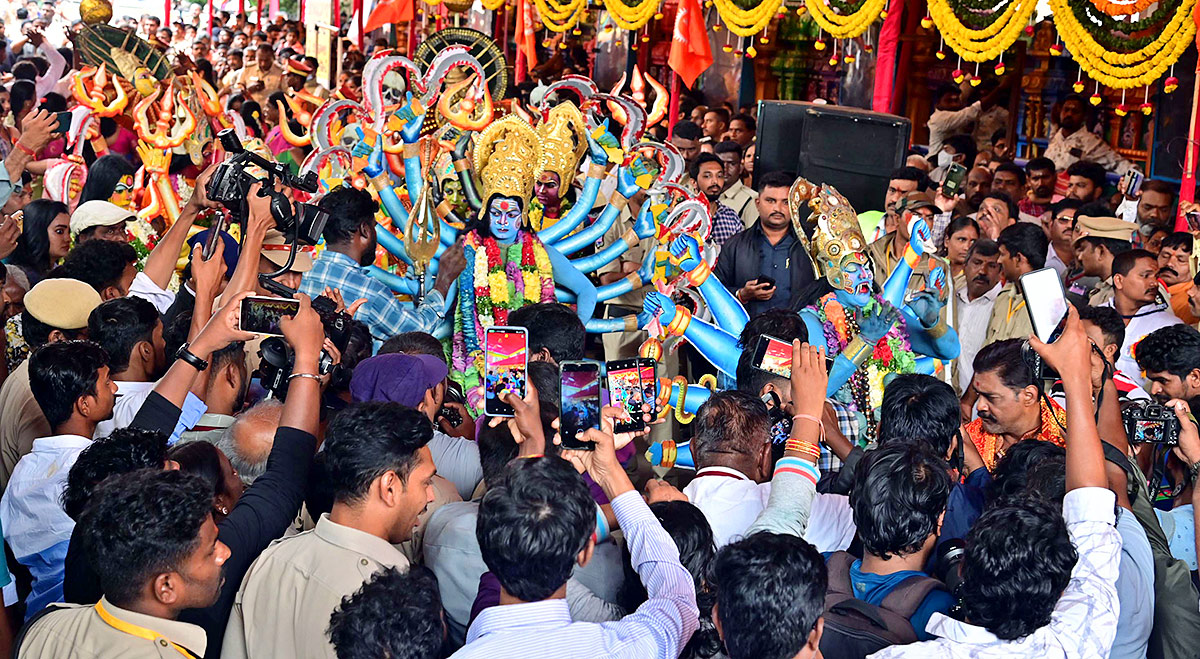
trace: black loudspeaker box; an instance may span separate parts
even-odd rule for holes
[[[794,173],[814,183],[832,185],[851,202],[856,211],[882,210],[890,173],[904,163],[911,133],[911,124],[907,118],[854,108],[795,101],[760,101],[754,170],[756,186],[760,176],[773,170]]]

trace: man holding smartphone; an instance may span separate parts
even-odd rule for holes
[[[782,172],[770,172],[761,177],[758,196],[754,201],[759,219],[748,228],[739,232],[727,241],[713,270],[718,280],[744,304],[751,318],[770,309],[795,306],[797,296],[813,279],[813,269],[807,250],[796,236],[787,199],[794,178]]]

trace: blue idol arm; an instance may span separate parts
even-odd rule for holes
[[[595,287],[585,275],[573,267],[570,262],[560,251],[549,245],[545,246],[554,274],[555,282],[574,293],[576,299],[577,313],[581,321],[585,323],[593,317],[597,300],[597,292]]]
[[[417,291],[417,283],[415,279],[399,276],[382,269],[377,266],[372,265],[367,268],[369,274],[386,285],[396,293],[407,295],[415,295]]]

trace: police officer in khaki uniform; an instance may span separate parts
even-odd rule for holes
[[[876,282],[881,288],[902,259],[910,239],[908,225],[915,216],[921,216],[931,227],[934,214],[940,212],[929,193],[914,191],[905,194],[895,205],[893,210],[898,217],[897,229],[871,244],[868,249]],[[909,277],[907,294],[927,290],[931,264],[936,264],[942,271],[946,289],[940,299],[950,302],[942,308],[942,319],[946,319],[954,297],[954,286],[948,262],[932,253],[921,256]]]
[[[99,295],[89,284],[73,279],[44,279],[28,291],[24,299],[23,333],[31,351],[45,343],[74,339],[86,334],[88,315],[102,302]],[[30,452],[34,439],[51,435],[48,423],[30,388],[28,359],[11,372],[0,388],[0,491],[6,488],[12,472],[20,458]]]
[[[264,43],[259,45],[255,51],[255,59],[247,64],[234,75],[234,84],[239,86],[254,100],[264,107],[269,96],[275,92],[283,90],[285,70],[276,62],[274,51],[269,44]],[[222,90],[222,95],[230,90]]]
[[[207,641],[203,628],[176,620],[181,610],[211,606],[219,596],[222,580],[222,566],[231,553],[217,538],[218,531],[212,517],[212,489],[199,476],[178,471],[143,470],[112,477],[96,490],[94,500],[80,517],[77,533],[97,570],[105,595],[96,605],[52,605],[32,619],[14,650],[19,659],[50,657],[58,659],[90,659],[96,657],[120,657],[124,659],[197,659],[206,653]]]
[[[1132,236],[1138,225],[1112,217],[1092,217],[1082,216],[1077,218],[1072,237],[1080,261],[1096,258],[1100,253],[1107,257],[1105,268],[1108,272],[1108,276],[1097,283],[1087,295],[1088,306],[1100,306],[1112,299],[1115,291],[1111,273],[1112,251],[1104,247],[1096,246],[1090,241],[1080,245],[1080,241],[1089,238],[1094,240],[1104,239],[1122,242],[1131,246]]]
[[[375,572],[390,567],[406,571],[410,562],[395,545],[410,539],[420,514],[435,497],[432,485],[435,469],[428,444],[433,429],[425,413],[396,404],[380,405],[369,404],[343,410],[329,426],[324,443],[325,465],[332,485],[334,502],[331,512],[320,515],[314,529],[272,544],[257,558],[245,576],[237,593],[222,646],[222,656],[228,659],[290,657],[335,657],[334,649],[325,632],[331,615],[344,597],[359,589]]]

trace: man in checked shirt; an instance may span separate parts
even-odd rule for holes
[[[327,247],[315,261],[311,270],[304,275],[299,290],[314,298],[322,294],[326,287],[337,289],[348,304],[360,298],[366,300],[355,317],[368,325],[377,350],[383,340],[407,331],[431,332],[446,313],[446,293],[465,265],[461,244],[452,246],[441,257],[437,276],[433,288],[415,308],[408,302],[400,302],[384,284],[370,275],[366,268],[373,262],[377,242],[375,217],[380,207],[366,191],[350,188],[341,188],[328,193],[318,205],[330,215],[323,232]]]

